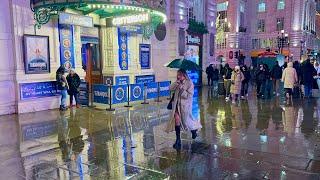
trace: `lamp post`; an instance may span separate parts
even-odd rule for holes
[[[278,46],[280,54],[284,53],[282,52],[284,47],[285,42],[289,47],[289,39],[288,35],[289,36],[287,32],[286,34],[284,30],[279,31],[282,32],[280,33],[282,34],[277,37],[278,41]]]

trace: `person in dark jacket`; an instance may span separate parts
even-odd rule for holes
[[[212,78],[213,84],[213,90],[215,95],[218,95],[218,90],[219,76],[219,71],[216,65],[215,67],[214,65],[213,70]]]
[[[212,86],[213,84],[213,73],[214,69],[211,63],[206,69],[206,71],[208,82],[208,86]]]
[[[70,96],[70,107],[74,106],[73,105],[73,98],[75,99],[77,108],[81,107],[78,101],[79,88],[80,84],[81,83],[80,78],[77,73],[76,73],[74,69],[72,69],[69,71],[69,76],[68,74],[67,79],[66,77],[69,86],[68,93]]]
[[[244,65],[241,69],[242,72],[244,76],[244,80],[242,82],[241,95],[241,99],[245,99],[245,96],[248,96],[248,91],[249,83],[251,79],[251,75],[249,70],[248,69],[246,65]]]
[[[298,78],[298,82],[300,82],[302,79],[302,72],[300,63],[298,61],[294,61],[296,62],[293,62],[293,68],[296,70]]]
[[[266,94],[267,98],[271,98],[271,92],[273,91],[272,88],[272,83],[271,72],[267,64],[264,64],[264,67],[266,75],[266,80],[264,94],[265,96]]]
[[[233,70],[230,67],[228,63],[227,63],[223,69],[222,75],[223,75],[224,82],[224,86],[226,94],[226,101],[229,101],[230,99],[230,92],[231,82],[231,78]]]
[[[260,98],[264,98],[265,87],[266,83],[267,76],[266,74],[266,70],[263,64],[261,64],[260,63],[259,68],[256,74],[257,91],[257,97]]]
[[[313,65],[311,64],[310,59],[308,59],[303,63],[302,68],[302,83],[304,86],[304,96],[307,98],[311,98],[312,96],[312,92],[314,77],[317,74],[315,69]]]
[[[66,102],[67,96],[68,84],[65,75],[65,69],[62,65],[61,68],[60,66],[56,72],[56,75],[57,89],[60,90],[61,97],[60,106],[60,110],[63,111],[67,109]]]
[[[280,94],[280,84],[282,76],[282,68],[280,66],[278,61],[277,61],[275,66],[273,68],[271,72],[271,76],[273,81],[273,85],[274,91],[273,93],[277,96],[281,95]]]

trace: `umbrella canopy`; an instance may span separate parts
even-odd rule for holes
[[[191,70],[202,71],[202,69],[199,65],[192,61],[184,59],[176,59],[172,61],[166,65],[166,67],[178,69],[183,69],[189,71]]]

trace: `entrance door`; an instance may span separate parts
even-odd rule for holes
[[[82,50],[82,64],[83,68],[86,72],[86,82],[90,83],[89,84],[89,85],[96,84],[101,84],[102,82],[102,65],[100,55],[99,44],[95,44],[89,43],[87,44],[83,44],[82,47],[81,52]]]

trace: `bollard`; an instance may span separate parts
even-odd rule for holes
[[[130,86],[128,83],[127,88],[127,105],[123,106],[126,107],[132,107],[130,104]]]
[[[113,109],[112,106],[112,87],[113,86],[109,85],[109,108],[105,109],[108,111],[115,111],[114,107]]]
[[[147,87],[145,82],[144,84],[144,101],[140,104],[149,104],[149,102],[147,102]]]

